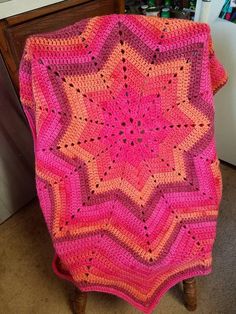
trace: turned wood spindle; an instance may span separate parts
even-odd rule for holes
[[[86,305],[87,301],[87,292],[83,292],[76,288],[75,291],[74,296],[71,301],[72,301],[73,314],[85,314]]]
[[[197,297],[196,284],[196,280],[195,278],[191,278],[183,281],[183,285],[184,303],[186,308],[190,311],[195,311],[197,307]]]

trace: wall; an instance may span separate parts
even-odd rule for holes
[[[229,76],[229,80],[225,87],[219,91],[215,97],[216,109],[216,137],[218,154],[220,159],[230,163],[236,166],[236,88],[235,90],[236,82],[236,58],[235,60],[236,52],[236,24],[218,18],[218,17],[225,2],[225,0],[212,0],[210,13],[208,19],[208,23],[210,24],[213,41],[216,54],[221,62],[227,70]],[[198,0],[197,4],[195,20],[198,21],[200,14],[202,0]]]

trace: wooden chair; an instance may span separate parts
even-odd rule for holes
[[[190,278],[183,281],[183,298],[184,304],[187,310],[190,311],[195,311],[197,307],[197,297],[196,278],[195,277],[191,278]],[[83,292],[77,288],[75,288],[74,293],[70,301],[72,306],[73,314],[85,314],[86,312],[86,307],[88,292]],[[56,267],[62,274],[65,271],[63,266],[59,259],[57,259],[55,263],[56,263]]]
[[[197,307],[197,301],[196,284],[196,280],[195,278],[191,278],[183,281],[183,298],[185,307],[190,311],[195,311]],[[87,298],[88,293],[87,292],[83,292],[76,288],[75,293],[71,301],[72,302],[73,314],[85,314],[85,313]]]

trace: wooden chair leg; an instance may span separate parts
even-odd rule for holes
[[[83,292],[76,288],[74,295],[74,296],[71,301],[72,301],[73,314],[85,314],[86,305],[87,301],[87,292]]]
[[[195,311],[197,307],[197,293],[196,284],[196,280],[194,277],[183,281],[183,285],[184,303],[186,308],[190,311]]]

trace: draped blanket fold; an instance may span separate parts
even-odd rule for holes
[[[227,81],[227,75],[214,53],[208,25],[187,21],[128,15],[111,15],[87,19],[55,32],[28,37],[20,67],[20,90],[22,104],[33,134],[34,142],[37,191],[41,206],[53,243],[57,257],[63,266],[63,277],[73,281],[82,291],[100,291],[115,294],[145,313],[151,313],[163,294],[172,286],[184,279],[195,276],[208,274],[211,270],[212,259],[211,254],[216,232],[216,225],[221,192],[221,178],[214,140],[214,111],[213,94]]]

